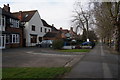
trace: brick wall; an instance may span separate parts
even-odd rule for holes
[[[9,48],[18,47],[22,47],[23,45],[23,32],[22,28],[16,28],[10,27],[6,27],[6,32],[15,33],[19,33],[20,37],[20,43],[16,43],[6,44],[6,47]]]

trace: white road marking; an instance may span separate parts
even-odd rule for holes
[[[31,51],[32,52],[25,52],[31,54],[36,54],[48,56],[78,56],[76,55],[70,55],[60,54],[56,54],[44,53],[35,53]]]
[[[103,68],[103,72],[104,78],[113,78],[110,70],[108,66],[108,64],[103,62],[102,64]],[[101,56],[105,56],[105,54],[104,54],[102,46],[101,47]]]

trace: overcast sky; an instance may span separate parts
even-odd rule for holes
[[[71,21],[70,23],[73,13],[72,11],[74,10],[73,8],[73,4],[74,4],[76,0],[0,0],[0,7],[3,7],[3,4],[9,4],[9,5],[11,8],[11,12],[25,11],[34,10],[38,10],[40,15],[42,19],[46,20],[48,24],[51,24],[49,25],[54,24],[55,26],[55,27],[59,29],[61,27],[63,27],[65,29],[70,29],[71,25]],[[83,0],[82,0],[83,3],[87,1]]]

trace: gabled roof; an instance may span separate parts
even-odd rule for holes
[[[44,39],[46,37],[53,38],[58,36],[59,35],[61,34],[57,31],[54,32],[49,32],[44,35]]]
[[[30,11],[24,11],[16,12],[12,13],[14,16],[19,18],[21,14],[21,22],[27,22],[32,18],[36,11],[37,13],[37,10],[32,10]]]
[[[41,19],[42,22],[44,26],[52,28],[52,26],[47,23],[44,19]]]
[[[69,30],[65,29],[59,29],[60,32],[65,33],[69,33]]]
[[[58,31],[55,27],[50,25],[43,19],[41,19],[42,22],[44,26],[52,28],[52,31]]]

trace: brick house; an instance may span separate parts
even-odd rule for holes
[[[64,29],[62,29],[62,27],[58,30],[46,33],[46,35],[44,35],[43,39],[46,40],[50,40],[63,39],[69,39],[67,38],[72,39],[76,39],[74,38],[78,37],[76,33],[74,32],[72,27],[71,26],[70,30]]]
[[[18,47],[22,47],[23,35],[22,37],[23,32],[21,27],[20,24],[19,19],[14,16],[11,14],[9,4],[6,5],[5,4],[3,8],[0,8],[1,9],[0,20],[0,30],[2,34],[0,36],[0,47],[1,49],[8,48]]]

